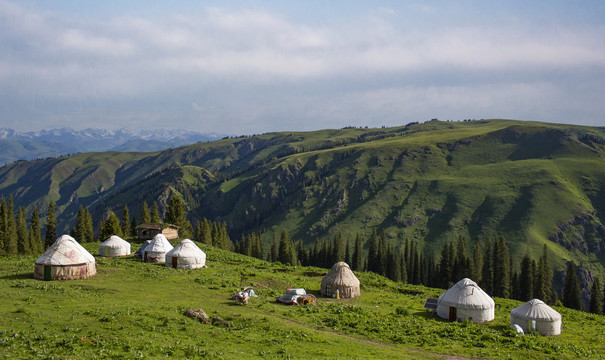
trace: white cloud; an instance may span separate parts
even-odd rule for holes
[[[28,9],[0,0],[0,94],[18,93],[29,98],[34,87],[39,98],[38,110],[44,107],[55,117],[70,122],[73,109],[92,99],[94,104],[107,104],[94,110],[98,114],[107,113],[107,122],[148,116],[159,122],[169,119],[188,121],[196,114],[205,113],[203,122],[220,119],[224,121],[212,128],[242,120],[266,129],[283,125],[275,119],[289,117],[293,128],[303,120],[307,127],[323,127],[323,121],[341,122],[346,125],[358,121],[395,121],[404,116],[410,121],[432,117],[435,110],[441,109],[440,118],[455,118],[466,111],[498,116],[547,119],[545,115],[556,117],[555,111],[538,111],[531,104],[538,104],[563,111],[561,99],[582,96],[573,92],[584,79],[605,78],[605,27],[585,25],[542,29],[539,24],[513,22],[509,25],[495,21],[495,25],[421,25],[421,21],[408,20],[414,16],[389,8],[378,8],[378,15],[347,22],[316,24],[292,19],[273,12],[260,10],[226,10],[215,7],[189,13],[170,14],[161,18],[122,16],[105,19],[70,19],[59,14]],[[592,119],[604,106],[583,99],[569,102],[574,109]],[[5,116],[26,117],[28,113],[19,102],[5,103],[0,104],[6,111]],[[418,16],[435,13],[435,9],[417,9]],[[226,109],[209,115],[204,109]],[[600,90],[594,83],[589,90]]]

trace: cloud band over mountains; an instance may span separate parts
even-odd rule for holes
[[[431,7],[411,5],[360,9],[350,17],[338,16],[339,7],[329,9],[334,15],[313,17],[313,8],[302,14],[262,3],[248,8],[221,6],[161,8],[154,12],[116,11],[93,16],[46,8],[35,2],[16,3],[0,0],[0,101],[2,125],[26,130],[66,126],[77,127],[188,128],[197,131],[218,131],[232,133],[254,133],[275,130],[307,130],[327,127],[392,125],[431,118],[450,119],[497,117],[603,125],[605,78],[605,21],[592,20],[604,9],[601,5],[574,13],[580,21],[571,21],[559,13],[531,19],[540,9],[515,9],[487,14],[480,9],[441,4]]]

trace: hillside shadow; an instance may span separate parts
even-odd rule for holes
[[[428,233],[425,241],[430,243],[435,241],[444,233],[448,230],[448,225],[451,220],[454,216],[457,210],[457,206],[456,199],[453,195],[449,194],[440,212],[435,214],[428,219],[427,223]]]
[[[494,201],[490,196],[486,196],[484,200],[480,206],[475,210],[471,216],[471,221],[468,226],[469,234],[471,238],[475,238],[482,234],[487,221],[494,216],[495,212],[495,208]]]
[[[520,194],[516,201],[502,220],[501,223],[501,227],[507,229],[505,228],[513,229],[515,228],[520,229],[524,228],[527,222],[529,212],[532,207],[533,198],[532,189],[530,186],[524,186],[519,189]]]

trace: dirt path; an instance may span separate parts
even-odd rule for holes
[[[275,315],[269,315],[291,323],[318,331],[323,332],[342,337],[375,345],[408,351],[414,353],[423,354],[438,357],[449,360],[489,360],[487,359],[475,358],[471,358],[455,355],[450,355],[438,354],[420,350],[401,347],[395,345],[372,340],[368,339],[345,334],[341,333],[331,330],[324,329],[303,323],[290,319]]]

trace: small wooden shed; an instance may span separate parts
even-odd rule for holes
[[[137,236],[139,240],[149,240],[154,238],[156,234],[161,234],[165,236],[169,240],[175,240],[179,238],[178,230],[179,230],[178,226],[173,225],[169,224],[157,224],[142,224],[137,227]]]

